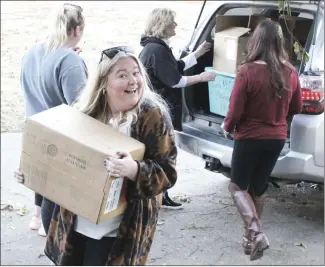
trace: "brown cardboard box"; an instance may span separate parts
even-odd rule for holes
[[[250,29],[241,27],[232,27],[215,34],[214,44],[215,43],[214,53],[213,68],[218,71],[228,73],[236,73],[237,67],[244,59],[244,55],[243,53],[245,49],[248,39],[247,33],[251,30]]]
[[[29,188],[78,215],[97,223],[123,213],[126,207],[125,192],[125,183],[124,178],[112,179],[103,164],[104,158],[108,155],[116,155],[117,149],[129,152],[135,160],[142,160],[146,147],[141,143],[90,117],[67,105],[62,105],[27,118],[24,128],[20,170],[25,176],[25,185]]]
[[[255,29],[259,22],[265,19],[270,19],[264,16],[255,15],[247,16],[222,16],[218,15],[216,18],[216,23],[214,41],[214,49],[213,68],[218,71],[228,73],[235,74],[238,66],[245,58],[245,53],[247,42],[249,37],[249,33]]]

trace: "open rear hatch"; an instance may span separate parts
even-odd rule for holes
[[[218,74],[214,82],[197,84],[184,89],[185,114],[184,118],[183,131],[186,134],[202,138],[202,139],[223,144],[232,147],[232,142],[225,139],[222,134],[220,126],[223,121],[226,114],[229,102],[229,98],[234,80],[236,68],[243,59],[243,54],[248,37],[260,21],[266,19],[271,19],[279,22],[283,30],[285,41],[285,45],[291,61],[298,71],[303,71],[304,65],[300,56],[295,53],[293,44],[297,40],[308,52],[312,42],[314,33],[313,29],[314,13],[303,10],[294,7],[293,3],[298,1],[290,1],[292,10],[291,15],[281,15],[277,9],[278,4],[274,5],[277,1],[269,1],[262,6],[260,1],[253,1],[249,3],[227,3],[220,7],[206,26],[197,42],[198,44],[206,40],[213,42],[213,49],[200,58],[197,65],[188,71],[185,75],[193,75],[198,74],[205,70],[213,68]],[[292,118],[288,118],[288,142],[282,154],[288,153],[289,149],[290,125]],[[304,2],[308,3],[313,2],[319,3],[318,1],[299,1],[300,6]],[[235,13],[238,9],[238,15]]]

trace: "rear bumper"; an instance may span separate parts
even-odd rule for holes
[[[272,173],[272,176],[278,178],[284,178],[297,180],[301,180],[315,182],[324,183],[324,167],[319,166],[315,165],[315,160],[313,155],[300,153],[291,151],[286,155],[279,158],[275,167]]]
[[[192,131],[191,133],[181,132],[176,132],[176,142],[179,148],[202,158],[206,156],[218,159],[223,166],[230,167],[233,148],[233,142],[228,140],[219,141],[220,137],[213,136],[199,131],[196,133]],[[280,156],[274,169],[271,175],[272,177],[279,178],[308,181],[313,182],[324,183],[324,167],[315,165],[315,161],[313,155],[306,154],[290,151],[283,156]]]

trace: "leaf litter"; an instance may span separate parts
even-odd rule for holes
[[[10,203],[1,203],[1,211],[10,211],[8,212],[16,211],[17,214],[21,216],[23,216],[30,212],[29,211],[26,207],[26,205],[23,205],[19,203],[13,204],[9,202]]]

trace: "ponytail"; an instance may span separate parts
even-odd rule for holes
[[[72,30],[79,26],[83,31],[84,25],[84,17],[82,14],[83,9],[79,6],[73,4],[69,4],[65,3],[61,9],[57,12],[55,20],[54,27],[52,31],[45,41],[46,53],[54,51],[61,47],[67,42]]]

